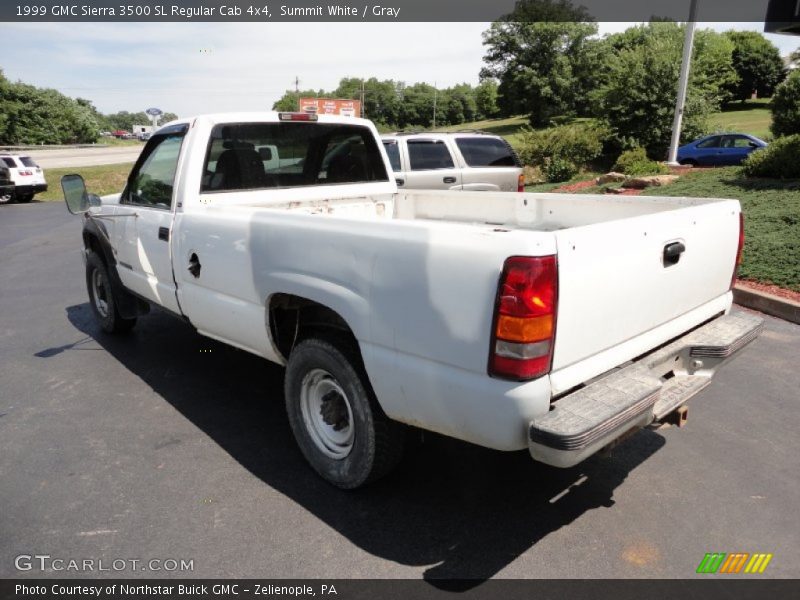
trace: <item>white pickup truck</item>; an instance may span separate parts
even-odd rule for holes
[[[355,488],[384,474],[400,459],[406,423],[501,451],[528,449],[535,460],[562,467],[572,466],[635,429],[685,416],[685,401],[705,386],[722,362],[759,335],[763,320],[745,313],[731,313],[732,286],[743,241],[740,207],[736,200],[436,191],[398,191],[377,131],[368,120],[289,113],[244,113],[201,116],[164,125],[147,143],[120,195],[101,198],[87,193],[80,176],[66,176],[61,183],[71,212],[84,214],[83,252],[90,303],[105,332],[125,332],[154,304],[188,320],[200,333],[285,366],[285,401],[291,427],[305,458],[320,475],[338,487]],[[282,163],[269,162],[276,151]]]

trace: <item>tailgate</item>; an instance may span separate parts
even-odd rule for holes
[[[740,206],[736,200],[724,200],[692,205],[697,200],[668,199],[686,205],[658,213],[563,230],[556,232],[559,270],[559,294],[553,372],[567,368],[665,324],[727,293],[729,289],[738,247]],[[664,261],[665,247],[680,250],[680,243],[685,248],[675,265]],[[700,323],[684,324],[681,332],[662,327],[664,340],[654,340],[657,345]],[[635,356],[629,356],[610,365],[595,361],[605,371]]]

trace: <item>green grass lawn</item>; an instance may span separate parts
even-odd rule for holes
[[[746,240],[740,277],[776,285],[800,292],[800,181],[790,181],[759,179],[746,179],[739,177],[737,167],[709,170],[701,170],[686,175],[670,186],[646,190],[644,195],[711,197],[738,199],[741,203],[745,218]]]
[[[759,99],[742,103],[733,103],[723,111],[714,114],[709,121],[713,131],[733,131],[750,134],[763,139],[769,137],[770,133],[769,129],[772,119],[768,100]],[[438,128],[437,131],[455,131],[465,129],[477,129],[505,137],[515,148],[520,140],[519,129],[528,122],[525,115],[511,117],[500,119],[491,119]],[[590,119],[576,119],[576,121],[587,121]]]
[[[134,163],[121,163],[119,164],[85,167],[55,168],[45,169],[45,176],[48,186],[48,190],[35,196],[37,201],[45,201],[64,200],[60,184],[60,180],[63,175],[76,173],[82,175],[86,183],[88,191],[101,196],[103,195],[121,192]]]
[[[770,127],[772,119],[768,100],[755,100],[742,103],[734,103],[721,112],[715,114],[711,119],[712,128],[716,131],[732,131],[750,134],[760,138],[765,139],[770,136]]]
[[[449,131],[468,130],[472,129],[479,130],[505,137],[512,146],[516,145],[519,141],[519,131],[523,125],[527,124],[528,120],[526,115],[520,115],[512,117],[500,119],[491,119],[466,123],[459,125],[437,128],[437,130],[444,131]]]

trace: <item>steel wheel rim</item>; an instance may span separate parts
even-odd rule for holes
[[[328,457],[338,460],[346,458],[352,450],[354,439],[354,430],[352,408],[345,392],[333,376],[323,369],[312,369],[302,380],[300,394],[300,405],[305,428],[317,448]]]
[[[98,312],[103,318],[107,317],[109,313],[108,309],[107,294],[107,289],[105,285],[104,279],[101,273],[98,269],[95,269],[92,274],[92,293],[95,306]]]

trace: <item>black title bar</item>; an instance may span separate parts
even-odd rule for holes
[[[273,580],[145,579],[0,579],[0,597],[4,600],[32,599],[45,600],[83,600],[90,598],[109,600],[203,599],[208,600],[294,600],[300,599],[311,600],[451,600],[456,597],[460,600],[562,600],[566,598],[608,600],[753,600],[793,598],[800,597],[800,582],[796,580],[769,580],[759,579],[735,580],[711,577],[704,579],[680,580],[449,580]]]
[[[0,21],[31,22],[252,22],[487,22],[496,20],[514,10],[515,0],[375,0],[371,1],[281,0],[93,0],[73,2],[66,0],[4,0],[0,5]],[[630,22],[648,21],[654,17],[685,21],[688,17],[691,0],[552,0],[552,5],[569,4],[585,8],[586,20]],[[800,23],[800,3],[796,0],[699,0],[698,21],[747,22],[762,23],[779,15],[782,23]],[[559,10],[540,11],[546,18],[529,17],[529,20],[575,20],[569,16],[559,16]]]

